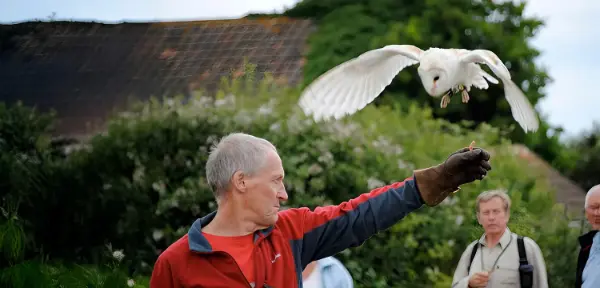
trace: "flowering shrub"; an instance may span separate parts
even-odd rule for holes
[[[313,206],[339,203],[375,187],[403,179],[411,175],[413,169],[434,165],[442,161],[451,153],[475,140],[477,144],[493,152],[493,169],[485,180],[464,186],[461,192],[434,208],[424,208],[410,215],[387,231],[374,236],[360,247],[344,251],[338,255],[352,273],[357,287],[448,287],[457,261],[467,244],[482,233],[474,216],[474,199],[477,194],[488,189],[507,189],[514,203],[510,227],[515,232],[531,237],[539,243],[546,258],[551,284],[567,288],[572,282],[576,236],[554,204],[553,192],[539,171],[529,170],[526,164],[515,156],[511,147],[494,128],[484,125],[474,132],[430,117],[432,111],[413,106],[404,114],[397,113],[398,109],[368,107],[356,114],[338,121],[316,123],[304,116],[296,105],[298,90],[270,86],[264,82],[256,87],[238,87],[236,83],[226,88],[214,99],[199,95],[191,100],[171,99],[146,103],[112,119],[106,133],[96,136],[78,150],[73,151],[56,172],[55,183],[44,190],[53,195],[53,201],[45,204],[58,220],[51,230],[42,226],[43,217],[30,217],[37,232],[31,237],[51,255],[67,259],[99,263],[107,242],[122,250],[112,251],[120,266],[128,269],[127,275],[149,274],[158,254],[187,231],[194,220],[214,210],[216,205],[205,179],[204,165],[210,145],[229,132],[241,131],[265,138],[277,145],[286,173],[285,183],[289,194],[288,206]],[[129,278],[123,276],[120,283],[127,283]]]

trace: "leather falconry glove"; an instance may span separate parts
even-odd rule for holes
[[[476,147],[471,150],[467,147],[459,150],[451,154],[444,163],[431,167],[414,171],[415,182],[426,205],[430,206],[435,206],[442,202],[449,194],[460,190],[460,185],[483,179],[491,168],[489,163],[490,155],[488,152],[480,148]]]

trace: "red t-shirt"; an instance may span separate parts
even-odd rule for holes
[[[254,246],[253,239],[254,235],[252,234],[241,236],[218,236],[202,232],[212,247],[213,251],[222,251],[231,255],[239,266],[247,280],[251,283],[254,282],[254,263],[252,256]]]

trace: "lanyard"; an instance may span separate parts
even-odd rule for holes
[[[506,245],[496,259],[490,271],[487,272],[491,272],[494,271],[497,264],[500,258],[504,253],[506,250],[510,245],[513,239],[512,235],[511,233],[509,243]],[[481,265],[482,270],[483,270],[485,266],[484,267],[483,254],[483,248],[482,248],[480,253]],[[483,244],[479,243],[480,247]]]

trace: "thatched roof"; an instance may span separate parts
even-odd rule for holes
[[[586,191],[584,190],[574,182],[561,174],[548,163],[525,146],[520,144],[514,144],[515,154],[524,159],[534,168],[545,173],[550,184],[556,191],[556,201],[565,205],[565,207],[573,218],[582,215],[585,199]]]
[[[86,134],[102,124],[108,113],[123,106],[131,99],[146,99],[152,96],[190,95],[192,90],[201,88],[213,91],[223,76],[238,75],[242,74],[244,60],[256,65],[257,75],[267,71],[285,84],[297,84],[302,78],[303,55],[308,36],[315,27],[309,20],[299,20],[282,17],[271,19],[247,19],[154,23],[133,23],[109,24],[78,22],[29,22],[0,26],[0,101],[10,102],[21,100],[28,105],[34,105],[43,110],[51,108],[56,110],[61,121],[57,131],[61,134]]]

